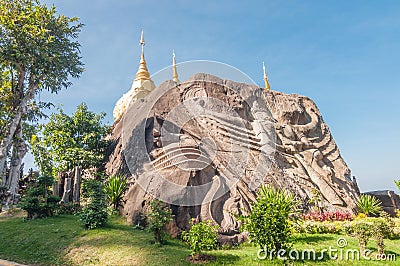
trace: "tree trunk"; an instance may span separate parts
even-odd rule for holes
[[[63,172],[58,172],[57,183],[57,192],[58,192],[57,196],[62,197],[64,193],[64,185]]]
[[[75,169],[74,181],[73,196],[73,202],[79,204],[80,200],[80,192],[81,174],[81,168],[80,166],[76,166]]]
[[[29,86],[26,94],[21,100],[15,114],[10,122],[9,126],[5,132],[7,132],[0,144],[0,174],[5,172],[5,164],[8,154],[13,143],[14,137],[17,129],[21,122],[20,122],[24,114],[26,114],[27,104],[29,101],[33,99],[38,88],[38,84],[34,84]]]
[[[13,142],[14,136],[18,126],[21,124],[21,119],[23,115],[26,110],[26,106],[29,99],[23,96],[24,83],[26,72],[21,66],[22,65],[17,65],[19,76],[17,86],[12,86],[12,93],[14,96],[14,100],[12,106],[13,111],[9,114],[9,118],[11,122],[8,129],[5,129],[6,137],[5,135],[0,144],[0,175],[2,183],[5,187],[7,179],[7,159]],[[35,85],[32,89],[28,89],[27,97],[31,97],[32,93],[32,90],[34,90],[33,95],[37,88]]]
[[[58,181],[54,181],[52,187],[52,191],[54,196],[58,196],[60,195],[59,192],[59,185]]]
[[[4,186],[6,185],[7,177],[7,166],[6,162],[7,164],[6,158],[8,157],[4,157],[4,159],[0,159],[0,164],[2,164],[2,166],[0,166],[1,171],[0,174],[0,186]],[[8,155],[8,150],[7,153]]]
[[[8,182],[7,187],[8,185],[10,192],[11,190],[11,197],[14,197],[16,193],[17,195],[18,193],[18,184],[19,178],[21,174],[21,168],[24,156],[26,155],[27,151],[27,147],[24,140],[23,141],[22,130],[22,125],[20,124],[16,131],[14,140],[13,153],[11,161]]]
[[[161,230],[155,229],[154,230],[155,244],[162,244],[162,241]]]
[[[67,177],[69,178],[65,178],[64,191],[63,196],[61,200],[61,202],[67,204],[65,203],[69,203],[69,199],[71,190],[71,178]]]

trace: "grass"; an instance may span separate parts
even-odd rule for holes
[[[112,217],[108,226],[104,228],[88,231],[83,229],[75,216],[67,215],[58,216],[40,220],[24,221],[21,213],[12,217],[0,216],[0,258],[33,265],[190,265],[187,259],[191,251],[179,240],[169,239],[165,245],[158,247],[152,244],[152,234],[141,230],[135,229],[119,217]],[[283,261],[258,260],[257,255],[257,249],[249,244],[244,244],[237,248],[216,250],[209,253],[216,256],[216,261],[206,265],[284,265]],[[294,247],[299,250],[314,248],[318,251],[331,246],[337,249],[337,240],[339,236],[330,234],[324,235],[297,235]],[[358,261],[352,261],[351,265],[400,265],[400,240],[385,240],[387,253],[395,254],[398,262]],[[316,262],[310,261],[299,261],[292,265],[348,265],[349,261],[331,261],[326,255],[323,261]],[[344,236],[348,242],[348,248],[357,249],[357,241],[353,238]],[[376,252],[375,241],[369,241],[368,248]]]

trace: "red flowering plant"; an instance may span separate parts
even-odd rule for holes
[[[349,221],[353,220],[354,217],[352,213],[348,212],[338,211],[334,211],[330,212],[327,211],[323,212],[310,212],[302,215],[302,219],[308,221],[322,221],[320,222],[327,221]]]

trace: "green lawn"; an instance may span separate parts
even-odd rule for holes
[[[64,215],[40,220],[24,221],[21,216],[15,217],[0,217],[0,258],[33,265],[190,265],[187,259],[190,253],[186,246],[178,240],[168,240],[167,244],[161,247],[157,247],[152,244],[152,234],[139,230],[127,224],[122,218],[113,217],[107,227],[90,231],[86,231],[79,225],[76,216]],[[244,244],[238,248],[227,250],[223,249],[210,252],[217,257],[217,261],[208,265],[284,265],[283,261],[277,260],[273,261],[257,259],[257,249],[249,244]],[[338,235],[298,235],[294,248],[301,250],[314,248],[318,251],[330,246],[337,248],[336,242],[339,236]],[[400,265],[400,240],[387,240],[387,253],[395,254],[398,259],[394,262],[362,261],[358,262],[352,261],[351,265]],[[350,261],[332,261],[325,256],[323,261],[318,262],[308,261],[295,263],[292,265],[348,265]],[[357,249],[357,241],[350,237],[344,236],[348,242],[348,248]],[[372,240],[367,248],[376,251],[375,244]]]

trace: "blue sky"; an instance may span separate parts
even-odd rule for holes
[[[55,4],[60,13],[70,16],[78,16],[86,26],[80,36],[83,60],[86,65],[86,71],[79,80],[73,80],[74,86],[52,97],[43,91],[40,96],[43,100],[51,100],[57,104],[62,104],[67,112],[71,112],[83,100],[96,112],[104,111],[108,114],[107,121],[112,122],[112,111],[116,101],[129,89],[137,69],[140,53],[138,42],[141,28],[145,28],[146,46],[146,58],[150,72],[153,73],[171,64],[171,52],[174,48],[179,62],[198,59],[219,61],[234,66],[249,75],[258,84],[262,85],[262,61],[266,62],[272,89],[285,92],[306,95],[315,101],[329,126],[345,160],[356,176],[362,191],[381,189],[396,189],[392,179],[400,179],[399,160],[400,143],[399,139],[400,91],[400,2],[396,1],[155,1],[102,0],[84,1],[79,0],[57,1],[46,0],[48,4]]]

